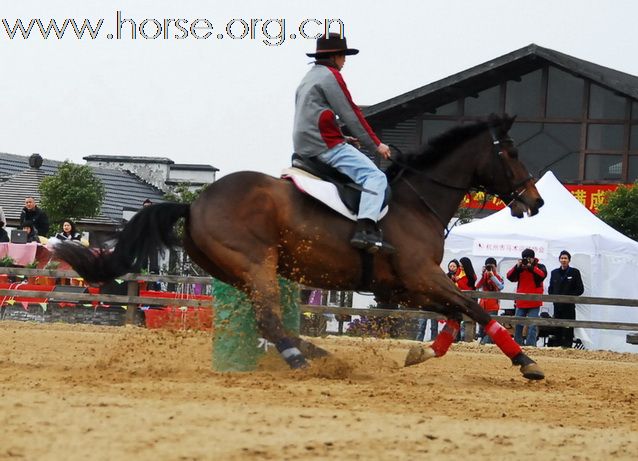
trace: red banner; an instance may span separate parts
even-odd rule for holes
[[[618,184],[606,184],[602,185],[564,185],[574,196],[578,200],[593,213],[598,213],[598,208],[604,201],[606,193],[610,191],[614,191],[618,188]]]
[[[597,213],[599,206],[603,203],[606,192],[617,190],[618,184],[601,184],[597,185],[563,185],[579,201],[593,213]],[[481,208],[486,195],[484,192],[475,192],[466,195],[461,203],[462,207],[477,209]],[[492,196],[487,196],[488,199],[485,204],[484,208],[490,210],[500,210],[506,205],[499,198]]]

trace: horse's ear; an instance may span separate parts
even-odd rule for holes
[[[515,115],[511,117],[506,114],[504,114],[502,121],[502,126],[503,130],[507,133],[511,128],[517,116]]]

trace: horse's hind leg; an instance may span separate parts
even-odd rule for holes
[[[249,272],[244,278],[244,287],[252,303],[258,328],[263,337],[274,344],[282,357],[291,368],[302,368],[308,365],[299,347],[299,340],[288,336],[284,329],[282,318],[280,302],[280,293],[276,270],[276,250],[271,257],[266,259],[262,264],[252,264]]]
[[[276,345],[278,351],[291,368],[302,368],[307,366],[304,356],[313,359],[329,355],[327,351],[313,344],[298,337],[291,337],[284,331],[281,310],[279,285],[275,275],[273,280],[269,277],[252,279],[248,290],[255,314],[258,328],[263,337]]]
[[[215,277],[219,278],[247,293],[252,303],[258,329],[263,338],[275,344],[279,352],[291,368],[300,368],[307,365],[302,352],[307,350],[320,357],[320,352],[315,351],[301,343],[298,338],[290,338],[284,330],[280,306],[280,296],[276,273],[276,251],[270,251],[271,256],[266,258],[262,263],[251,261],[238,253],[217,247],[224,261],[231,264],[225,264],[225,271],[212,261],[194,242],[188,233],[184,239],[184,245],[191,259]]]

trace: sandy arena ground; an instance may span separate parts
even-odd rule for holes
[[[548,374],[544,382],[527,382],[494,346],[454,345],[448,356],[409,368],[399,366],[411,342],[369,340],[335,337],[314,340],[339,358],[315,364],[310,371],[288,372],[277,357],[268,357],[261,373],[223,374],[211,372],[211,339],[207,333],[68,325],[40,325],[0,321],[0,460],[292,460],[339,459],[536,460],[638,460],[638,355],[570,350],[538,349],[530,352]]]

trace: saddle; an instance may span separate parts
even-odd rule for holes
[[[292,157],[292,167],[302,170],[324,181],[331,183],[336,187],[339,197],[348,210],[355,216],[358,212],[362,192],[374,193],[354,183],[351,178],[341,173],[331,166],[312,157],[302,157],[295,153]],[[391,196],[391,189],[389,185],[385,192],[382,210],[386,207],[390,200]]]

